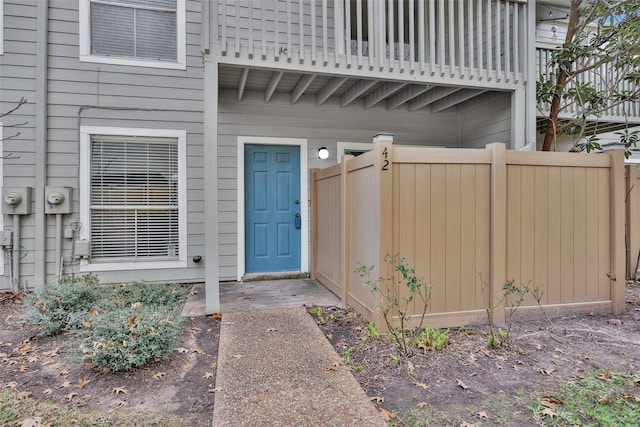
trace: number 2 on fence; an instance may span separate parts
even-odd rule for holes
[[[389,148],[385,147],[382,153],[384,159],[382,163],[382,168],[380,168],[384,171],[387,171],[390,163],[388,159],[388,149]]]

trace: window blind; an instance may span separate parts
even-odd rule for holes
[[[177,7],[176,0],[110,0],[108,1],[91,1],[90,6],[91,48],[92,54],[162,60],[177,60]]]
[[[177,258],[179,254],[178,168],[178,153],[177,140],[172,138],[151,138],[107,136],[92,136],[90,162],[90,209],[92,257],[100,259],[143,259],[155,257]]]

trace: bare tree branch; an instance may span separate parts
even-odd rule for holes
[[[5,117],[15,112],[23,105],[27,103],[27,101],[23,96],[18,102],[15,107],[8,111],[4,113],[0,113],[0,118]]]

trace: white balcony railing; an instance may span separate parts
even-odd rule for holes
[[[222,55],[232,58],[295,62],[317,66],[356,68],[382,71],[419,73],[451,77],[483,79],[517,83],[523,79],[526,50],[526,3],[522,0],[246,0],[220,0],[218,4],[218,40]]]
[[[619,80],[616,74],[617,72],[613,64],[606,64],[576,76],[568,85],[569,88],[573,87],[575,82],[591,82],[597,90],[605,90],[634,91],[634,85],[626,80],[618,83],[616,88],[609,87]],[[634,123],[640,123],[640,104],[636,101],[628,101],[620,103],[609,99],[609,106],[600,115],[599,120],[604,121],[619,122],[623,123],[627,121]],[[557,71],[549,65],[552,58],[553,49],[537,47],[536,52],[536,79],[543,74],[548,81]],[[561,118],[571,117],[581,109],[580,105],[574,103],[568,104],[561,114]],[[541,103],[537,106],[543,114],[548,113],[550,105]],[[590,119],[595,120],[596,116]]]

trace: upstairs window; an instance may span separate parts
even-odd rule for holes
[[[185,68],[185,52],[184,23],[185,19],[184,0],[80,0],[80,59],[84,61],[113,63],[170,68]]]

